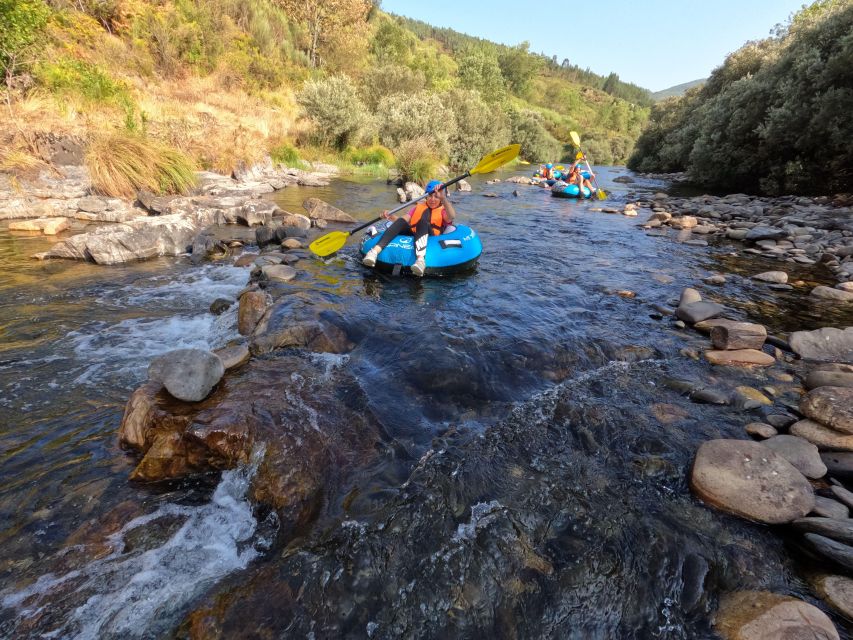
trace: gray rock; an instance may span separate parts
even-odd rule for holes
[[[830,364],[817,367],[809,372],[804,382],[806,388],[810,390],[823,386],[846,387],[850,388],[853,387],[853,366],[841,364]]]
[[[90,196],[79,199],[77,203],[77,210],[92,213],[100,213],[104,211],[108,208],[105,198],[94,196]]]
[[[820,597],[849,620],[853,620],[853,580],[846,577],[835,575],[829,575],[827,576],[821,576],[817,578],[814,585],[817,592]]]
[[[262,270],[265,276],[270,280],[280,282],[288,282],[296,277],[297,273],[294,267],[287,265],[280,264],[276,265],[270,265],[262,267]]]
[[[766,271],[752,276],[753,279],[765,282],[779,284],[786,284],[788,281],[788,274],[783,271]]]
[[[719,390],[703,388],[693,391],[690,395],[691,401],[699,403],[722,405],[728,405],[730,401],[729,395]]]
[[[210,312],[214,315],[220,315],[229,309],[233,303],[233,301],[223,298],[217,298],[210,306]]]
[[[815,500],[815,506],[811,513],[821,517],[837,519],[844,519],[848,517],[849,511],[847,507],[835,500],[816,495]]]
[[[354,223],[355,219],[345,212],[317,198],[308,198],[303,203],[303,207],[308,213],[309,218],[316,219],[321,219],[335,222]]]
[[[829,362],[838,362],[853,363],[853,327],[848,327],[843,330],[835,328],[824,328],[811,331],[798,331],[791,334],[789,341],[792,348],[801,358]]]
[[[823,517],[809,517],[792,521],[791,526],[801,531],[815,533],[843,543],[853,543],[853,520],[847,518],[839,519]]]
[[[789,435],[778,435],[765,440],[762,444],[777,452],[792,464],[807,478],[818,479],[826,475],[827,469],[819,455],[818,448],[813,444],[802,438]]]
[[[834,562],[848,570],[853,570],[853,547],[814,533],[807,533],[803,536],[809,544],[822,556]]]
[[[701,294],[696,289],[690,288],[685,288],[682,292],[678,303],[678,307],[688,304],[701,301],[702,299]],[[666,284],[673,281],[673,277],[663,274],[653,276],[664,284]],[[662,277],[668,278],[668,281],[664,281]]]
[[[842,302],[853,302],[853,292],[850,292],[839,289],[826,286],[816,286],[810,293],[811,297],[823,300]]]
[[[213,353],[199,349],[179,349],[159,356],[152,361],[148,369],[148,379],[162,383],[169,393],[176,398],[185,401],[195,402],[203,400],[221,379],[224,373],[224,367],[222,361]]]
[[[777,240],[788,238],[788,234],[785,230],[776,228],[761,226],[757,226],[748,231],[745,236],[745,240],[749,241],[768,240],[766,239]]]
[[[829,475],[847,478],[853,477],[853,453],[847,452],[823,452],[820,454],[822,460],[827,467]]]
[[[843,487],[834,485],[830,487],[830,489],[836,499],[843,504],[849,509],[853,509],[853,493]]]
[[[717,303],[702,301],[680,305],[676,311],[676,315],[679,319],[692,324],[713,318],[720,315],[726,311],[725,307]]]

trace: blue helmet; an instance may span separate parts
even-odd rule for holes
[[[428,194],[433,193],[438,188],[442,186],[442,182],[438,180],[430,180],[425,187],[425,192]]]
[[[547,169],[551,169],[553,167],[552,163],[547,163],[546,166]]]

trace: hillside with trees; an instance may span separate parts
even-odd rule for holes
[[[282,164],[297,165],[305,161],[333,161],[345,169],[382,175],[393,165],[416,179],[432,173],[440,163],[455,169],[510,141],[521,142],[523,158],[533,161],[557,160],[571,151],[566,145],[570,129],[582,131],[591,158],[598,163],[624,163],[647,120],[652,101],[647,90],[621,81],[614,73],[605,77],[530,51],[526,42],[512,48],[389,14],[369,0],[42,0],[0,0],[0,62],[4,75],[4,108],[0,117],[0,171],[21,172],[45,166],[41,142],[46,137],[71,138],[100,151],[91,162],[120,164],[122,157],[110,158],[109,149],[148,147],[149,153],[169,156],[183,175],[195,167],[228,172],[240,162],[252,163],[267,155]]]
[[[819,194],[850,191],[853,186],[853,117],[853,0],[821,0],[795,14],[787,26],[778,28],[770,38],[748,44],[729,56],[701,88],[690,89],[683,98],[671,98],[653,106],[650,124],[639,140],[628,166],[646,172],[686,171],[696,184],[732,191],[762,192],[770,195],[786,193]]]

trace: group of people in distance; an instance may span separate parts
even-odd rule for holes
[[[580,156],[570,165],[568,169],[564,168],[560,169],[554,167],[553,163],[548,163],[540,166],[534,177],[539,177],[545,180],[554,180],[554,184],[561,182],[567,184],[576,184],[581,191],[585,185],[593,194],[596,190],[590,180],[595,177],[591,171],[584,171],[580,165],[585,162],[584,156]]]

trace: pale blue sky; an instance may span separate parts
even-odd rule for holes
[[[569,59],[573,63],[602,75],[615,71],[622,79],[655,91],[707,76],[725,57],[747,41],[767,37],[774,25],[786,22],[791,13],[809,3],[802,0],[718,0],[711,2],[692,0],[600,0],[592,2],[524,2],[503,0],[382,0],[382,10],[505,44],[514,45],[526,40],[530,42],[532,51]],[[579,22],[580,28],[571,28]]]

